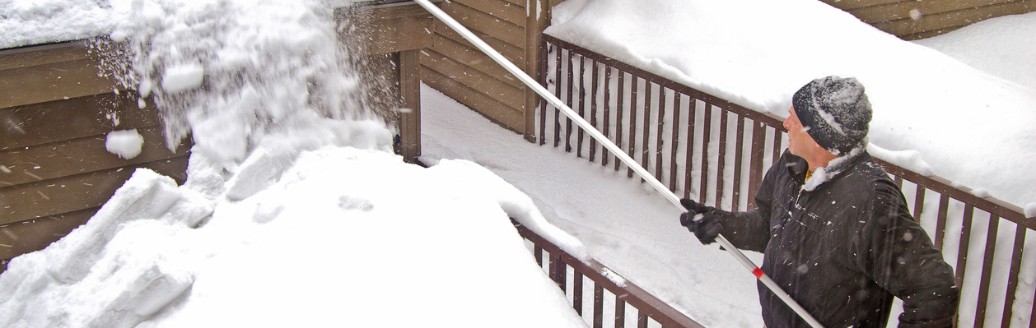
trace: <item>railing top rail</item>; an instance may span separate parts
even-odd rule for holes
[[[620,286],[610,278],[606,276],[606,267],[592,258],[585,262],[569,254],[556,245],[519,224],[514,224],[520,235],[552,254],[557,254],[565,263],[611,292],[640,311],[660,323],[662,327],[681,327],[698,328],[704,326],[683,314],[665,302],[655,297],[632,282],[626,281],[623,286]]]
[[[548,43],[557,44],[564,48],[580,55],[633,74],[638,77],[659,85],[691,96],[717,106],[728,109],[736,114],[744,116],[756,121],[760,121],[782,129],[782,119],[748,109],[721,98],[693,88],[639,68],[617,60],[597,53],[579,46],[546,34],[542,36]]]
[[[546,42],[557,45],[581,56],[592,59],[603,64],[628,72],[653,83],[685,94],[713,105],[721,107],[737,114],[765,124],[782,132],[786,132],[783,127],[781,120],[766,114],[751,110],[731,102],[620,61],[546,34],[542,36]],[[937,176],[926,176],[880,159],[875,159],[888,172],[932,190],[946,195],[952,198],[971,205],[978,209],[1008,220],[1032,230],[1036,230],[1036,218],[1026,218],[1021,208],[1017,206],[992,197],[981,197],[974,195],[967,187],[954,187],[951,182]]]

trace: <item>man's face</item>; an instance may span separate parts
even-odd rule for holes
[[[802,124],[795,112],[794,106],[789,109],[789,114],[783,122],[783,125],[788,132],[789,142],[788,148],[791,153],[800,157],[806,157],[808,151],[814,148],[820,148],[808,133],[806,128]]]

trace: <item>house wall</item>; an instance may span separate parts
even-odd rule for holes
[[[931,0],[927,1],[907,0],[820,0],[830,5],[844,10],[879,29],[907,40],[921,39],[948,32],[979,21],[1000,16],[1025,13],[1036,11],[1036,0]],[[919,15],[914,16],[918,19],[911,18],[911,11],[916,10]]]
[[[537,107],[538,99],[534,92],[447,26],[437,20],[433,24],[431,47],[420,52],[421,76],[423,82],[471,108],[497,123],[526,137],[530,141],[534,135],[533,123],[534,111],[526,109]],[[514,64],[535,78],[539,75],[540,34],[550,20],[550,8],[560,0],[454,0],[438,4],[444,11],[472,31]]]
[[[14,256],[40,249],[63,236],[92,216],[137,168],[146,167],[181,181],[185,178],[189,145],[182,145],[175,150],[166,148],[156,110],[139,110],[136,97],[129,92],[114,93],[115,83],[99,75],[99,58],[88,54],[86,42],[70,42],[60,44],[0,50],[0,123],[0,188],[0,271],[6,268],[7,261]],[[142,151],[136,158],[125,160],[105,150],[105,142],[108,131],[135,129],[145,138]]]

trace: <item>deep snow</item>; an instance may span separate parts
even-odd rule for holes
[[[321,76],[315,72],[342,70],[325,30],[310,32],[295,24],[327,13],[280,2],[220,1],[219,14],[247,14],[235,43],[210,38],[219,27],[187,24],[188,20],[230,23],[235,15],[205,15],[208,2],[144,1],[0,0],[0,48],[75,39],[116,31],[112,38],[139,41],[135,49],[151,56],[136,58],[124,69],[129,84],[168,97],[167,106],[181,109],[177,129],[193,128],[198,142],[189,184],[178,188],[166,179],[141,171],[95,220],[100,227],[88,227],[43,252],[19,258],[0,279],[0,289],[12,287],[9,281],[35,281],[14,304],[7,298],[0,311],[20,311],[60,299],[63,305],[49,308],[71,315],[51,322],[148,319],[147,325],[190,325],[198,320],[231,324],[300,324],[279,314],[316,309],[313,319],[336,323],[350,315],[333,304],[348,304],[375,314],[385,309],[350,303],[365,297],[382,300],[402,292],[375,288],[398,283],[439,298],[415,298],[415,311],[467,309],[469,299],[406,278],[448,283],[454,273],[437,263],[458,263],[457,270],[482,270],[463,266],[471,261],[443,242],[452,238],[486,244],[486,254],[497,254],[524,281],[515,307],[531,299],[554,323],[520,323],[537,326],[574,323],[548,280],[513,246],[515,237],[500,217],[501,208],[514,217],[539,213],[518,191],[471,163],[448,161],[424,174],[386,153],[388,129],[363,114],[351,124],[319,118],[353,110],[351,98],[310,101],[298,97],[311,91],[304,79],[316,77],[323,89],[342,90],[354,87],[351,74]],[[1033,86],[1024,83],[1032,61],[997,57],[992,63],[966,59],[991,57],[951,50],[946,44],[961,43],[956,49],[987,49],[991,52],[1031,53],[1034,42],[997,42],[1008,49],[970,44],[983,38],[948,36],[918,43],[959,57],[970,67],[942,54],[889,37],[815,1],[764,2],[568,0],[556,11],[550,33],[679,81],[727,97],[744,106],[783,117],[791,92],[807,80],[826,74],[855,75],[866,84],[877,112],[870,151],[881,158],[936,174],[1023,206],[1028,216],[1036,216],[1036,203],[1027,169],[1033,162]],[[529,223],[579,255],[587,253],[710,326],[760,327],[753,278],[723,253],[699,245],[673,221],[677,211],[639,184],[558,151],[539,148],[493,126],[425,88],[426,113],[448,113],[448,125],[427,117],[426,154],[431,157],[472,158],[530,195],[551,223]],[[357,272],[355,262],[373,261],[388,268],[401,263],[382,263],[389,254],[425,264],[418,273],[390,282],[382,270]],[[1031,14],[984,23],[1013,40],[1030,40]],[[248,78],[244,84],[216,83],[231,90],[214,98],[196,91],[228,75],[252,72],[258,65],[283,73]],[[110,222],[118,208],[132,208],[131,199],[169,203],[166,211],[137,211]],[[280,127],[248,124],[249,107],[258,107],[261,117],[292,116]],[[488,210],[463,219],[453,216],[457,209],[430,203],[438,198]],[[87,261],[69,260],[68,254],[91,254],[88,249],[72,247],[76,239],[106,250]],[[1028,261],[1022,276],[1023,290],[1033,289],[1036,265]],[[283,62],[295,51],[320,54],[305,61]],[[468,234],[469,225],[484,225],[486,241]],[[273,32],[261,28],[275,18],[289,28]],[[429,182],[421,184],[392,184],[396,175]],[[452,185],[465,178],[474,186],[457,192]],[[347,273],[383,283],[355,284]],[[255,321],[220,321],[232,315],[256,317]],[[1018,325],[1029,309],[1024,304],[1014,311]],[[587,244],[586,250],[566,233],[553,230],[553,223]],[[494,190],[507,195],[495,197],[470,190]],[[232,109],[222,114],[201,110],[206,107]],[[377,178],[375,183],[333,183]],[[487,149],[506,149],[508,154],[486,153]],[[338,299],[349,292],[364,297]],[[408,211],[416,203],[429,208]],[[77,279],[82,285],[60,283]]]

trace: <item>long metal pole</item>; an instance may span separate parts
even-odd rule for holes
[[[563,113],[626,165],[633,170],[680,210],[687,213],[687,210],[681,205],[677,196],[618,147],[554,95],[547,90],[534,79],[508,60],[465,27],[427,0],[414,0],[420,5],[452,29],[457,32],[526,85]],[[813,327],[819,328],[823,326],[784,291],[757,266],[723,236],[719,235],[717,240],[727,252],[747,268],[767,287]]]

